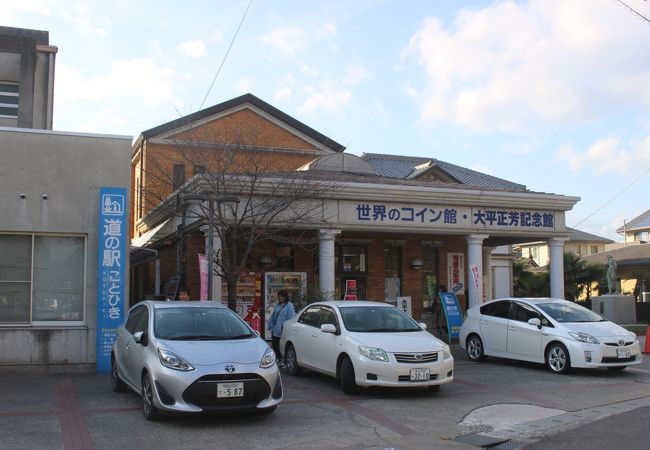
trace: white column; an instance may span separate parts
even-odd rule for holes
[[[468,235],[466,239],[468,244],[467,251],[467,266],[468,308],[470,308],[481,303],[482,299],[483,284],[482,277],[483,271],[482,256],[482,241],[488,237],[488,235],[476,235]],[[475,267],[478,273],[478,277],[476,279],[472,269]]]
[[[565,299],[564,286],[564,263],[563,259],[564,249],[564,242],[569,239],[565,237],[554,237],[548,240],[548,244],[550,252],[549,272],[550,274],[550,293],[551,297],[560,298]]]
[[[492,288],[493,283],[492,264],[492,253],[495,247],[484,247],[482,253],[482,260],[483,266],[482,268],[484,276],[483,277],[485,285],[484,284],[483,290],[485,293],[485,302],[489,301],[493,299]]]
[[[208,276],[212,276],[212,296],[208,296],[218,302],[222,303],[222,277],[214,274],[208,274]],[[222,243],[218,233],[215,232],[213,236],[213,251],[212,253],[217,260],[220,260],[221,256]],[[209,255],[208,247],[209,247],[209,225],[200,226],[200,231],[203,232],[205,240],[205,254]]]
[[[337,235],[341,233],[341,230],[320,229],[319,233],[319,285],[322,296],[327,299],[333,299],[335,290],[335,240]]]

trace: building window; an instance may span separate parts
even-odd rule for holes
[[[424,285],[424,290],[423,307],[426,312],[432,310],[439,288],[438,282],[439,278],[439,248],[430,246],[423,246],[423,264],[422,269]]]
[[[642,241],[647,242],[650,234],[648,231],[642,231],[640,232],[636,232],[634,235],[634,240],[637,241]]]
[[[33,324],[43,322],[83,322],[84,304],[85,237],[33,235],[18,235],[0,234],[0,254],[4,255],[0,263],[0,324],[4,325]]]
[[[291,246],[281,246],[276,248],[276,271],[294,271],[294,263],[293,250]]]
[[[185,165],[181,164],[173,164],[173,191],[175,191],[181,187],[185,182]]]
[[[202,165],[194,165],[194,175],[207,173],[206,172],[206,167]]]
[[[387,245],[384,247],[385,261],[385,272],[384,276],[385,282],[385,300],[388,302],[396,303],[401,291],[401,247],[392,245]]]
[[[591,254],[594,254],[599,252],[598,247],[597,245],[591,245]]]
[[[17,83],[0,82],[0,118],[12,118],[16,119],[18,116],[19,87]]]

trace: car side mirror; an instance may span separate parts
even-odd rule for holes
[[[143,339],[144,335],[144,331],[139,331],[135,333],[134,333],[133,337],[134,337],[135,342],[139,344],[142,344]]]
[[[531,325],[535,326],[539,329],[541,329],[542,328],[540,319],[538,318],[532,318],[528,320],[528,324]]]
[[[336,334],[336,326],[332,324],[322,324],[320,328],[322,332]]]
[[[418,325],[419,325],[421,329],[426,331],[427,329],[427,325],[428,324],[420,322],[422,323],[418,323]]]

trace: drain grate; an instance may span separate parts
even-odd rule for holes
[[[476,433],[470,433],[472,434],[460,435],[453,439],[459,442],[484,448],[489,448],[494,449],[496,445],[501,445],[508,442],[509,439],[500,438],[496,438]]]

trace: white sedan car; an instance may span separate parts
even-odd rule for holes
[[[419,324],[399,309],[386,303],[363,301],[329,301],[310,304],[284,324],[280,345],[284,352],[286,369],[290,375],[297,375],[303,367],[335,377],[339,380],[344,394],[353,394],[359,386],[412,387],[418,386],[427,387],[431,390],[438,390],[440,385],[452,382],[454,362],[448,345],[428,333],[423,325]]]
[[[470,308],[460,331],[459,341],[472,361],[483,361],[487,355],[534,362],[545,363],[553,373],[566,374],[571,367],[584,368],[606,367],[615,370],[624,370],[627,366],[640,364],[642,359],[639,342],[636,335],[613,323],[588,309],[566,300],[549,298],[504,298]]]

